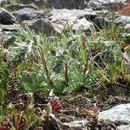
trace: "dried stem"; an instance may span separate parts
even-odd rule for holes
[[[68,64],[66,62],[65,67],[65,81],[68,85]]]

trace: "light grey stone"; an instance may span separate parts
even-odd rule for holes
[[[94,8],[101,8],[99,9],[104,8],[109,8],[107,9],[115,8],[119,6],[121,6],[125,4],[126,4],[127,0],[90,0],[88,4],[89,7]]]
[[[115,19],[115,23],[123,24],[127,24],[130,23],[130,16],[120,15],[119,17]]]
[[[0,4],[2,5],[5,4],[9,4],[10,2],[10,0],[0,0]]]
[[[53,26],[55,31],[59,33],[61,33],[68,30],[74,30],[76,31],[80,29],[84,31],[89,30],[90,32],[94,32],[95,30],[95,28],[93,24],[85,19],[85,17],[90,16],[96,16],[96,14],[93,10],[89,9],[81,10],[74,9],[72,10],[64,9],[60,9],[58,10],[54,9],[50,11],[50,14],[48,18],[49,19]]]
[[[113,122],[122,122],[123,123],[128,122],[129,124],[130,120],[130,104],[121,104],[119,105],[118,105],[110,109],[99,113],[99,119],[109,120]]]
[[[117,130],[130,130],[130,125],[122,125],[120,126],[119,127],[118,125]]]
[[[59,9],[67,8],[68,9],[72,9],[77,8],[77,9],[81,8],[85,8],[87,4],[86,3],[90,0],[21,0],[21,2],[25,4],[30,3],[34,3],[39,6],[46,6],[44,5],[51,7]]]
[[[4,25],[0,24],[0,31],[17,31],[18,29],[16,24],[8,25]]]

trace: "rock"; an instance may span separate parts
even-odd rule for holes
[[[17,25],[13,24],[14,25],[4,25],[0,24],[0,31],[17,31],[18,30]]]
[[[6,10],[4,8],[0,8],[0,23],[3,24],[8,24],[6,25],[11,24],[15,23],[15,17]]]
[[[72,10],[65,9],[57,10],[54,9],[50,11],[50,14],[48,19],[49,19],[53,26],[55,31],[59,33],[61,33],[68,30],[74,30],[76,31],[80,29],[84,31],[90,30],[88,31],[93,32],[95,31],[95,28],[93,24],[85,19],[85,18],[83,17],[96,16],[96,13],[92,10],[91,9],[79,10],[74,9]]]
[[[130,123],[130,104],[121,104],[119,105],[118,105],[110,109],[99,113],[99,119],[109,120],[113,122],[119,122],[121,126],[122,125],[125,124]]]
[[[110,109],[99,113],[99,119],[109,120],[115,123],[117,127],[117,130],[130,130],[130,104],[121,104],[119,105],[118,105]]]
[[[70,9],[76,9],[74,8],[79,9],[80,9],[84,7],[85,7],[86,3],[90,0],[56,0],[58,1],[54,0],[56,1],[52,0],[47,0],[47,4],[52,7],[59,9],[63,8]]]
[[[114,8],[114,9],[119,7],[125,4],[126,4],[127,0],[90,0],[88,4],[89,7],[96,9],[100,9],[104,8],[107,9],[105,8],[110,9]]]
[[[21,2],[25,4],[30,3],[34,3],[38,6],[42,6],[47,5],[45,6],[53,7],[58,9],[65,8],[70,9],[79,8],[77,9],[81,8],[79,9],[86,7],[86,5],[85,7],[86,3],[90,0],[21,0]]]
[[[36,33],[43,32],[48,35],[50,32],[57,33],[63,33],[64,31],[75,30],[73,31],[82,30],[87,34],[90,34],[95,31],[95,28],[93,24],[85,19],[84,17],[89,16],[96,16],[96,13],[90,9],[80,10],[75,10],[77,9],[71,10],[66,9],[58,10],[52,9],[54,10],[51,10],[48,16],[48,20],[46,20],[43,18],[38,19],[34,20],[28,20],[23,22],[23,24],[29,26],[29,28],[34,30]]]
[[[46,0],[20,0],[21,3],[26,4],[35,3],[36,5],[37,2],[41,2],[41,4],[46,3],[48,1]]]
[[[24,27],[28,26],[29,28],[33,30],[37,33],[45,33],[47,35],[51,35],[51,32],[54,32],[54,30],[50,22],[49,21],[49,20],[43,18],[39,18],[41,19],[29,20],[22,22],[22,24]]]
[[[124,28],[125,30],[125,32],[130,33],[130,23],[129,23],[127,24],[126,24]]]
[[[23,8],[19,10],[13,12],[12,15],[16,17],[16,19],[18,19],[20,21],[28,20],[40,18],[45,17],[45,14],[43,10],[36,10],[32,8]]]
[[[8,0],[0,0],[0,5],[10,4],[9,3],[11,2]]]
[[[6,9],[9,10],[13,10],[11,11],[18,10],[25,8],[31,8],[37,10],[38,10],[38,7],[32,3],[33,4],[20,4],[14,3],[16,4],[10,4],[5,6]]]
[[[130,125],[122,125],[120,126],[119,127],[118,125],[117,130],[130,130]]]
[[[130,16],[120,15],[119,17],[115,19],[115,23],[118,24],[126,24],[130,23]]]
[[[53,9],[49,12],[49,16],[51,16],[48,18],[53,19],[64,19],[65,20],[70,19],[70,16],[73,20],[74,19],[85,17],[90,17],[91,16],[96,17],[96,11],[91,10],[93,9],[88,9],[80,10],[74,9],[70,10],[66,9]]]

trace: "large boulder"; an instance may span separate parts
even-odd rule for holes
[[[0,8],[0,23],[3,24],[11,24],[15,23],[15,17],[13,15],[3,8]]]
[[[50,11],[49,18],[48,18],[52,24],[54,28],[55,31],[59,33],[61,33],[68,30],[72,30],[76,31],[78,30],[82,30],[86,32],[86,31],[93,32],[95,31],[95,28],[93,24],[85,19],[85,17],[94,16],[92,17],[96,16],[96,13],[92,10],[91,9],[79,10],[75,9],[71,10],[66,9],[62,9],[56,10],[54,9]]]
[[[17,20],[21,21],[34,19],[41,18],[45,17],[45,14],[43,10],[36,10],[32,8],[22,8],[22,9],[14,11],[13,13],[12,11],[12,15],[16,17]]]
[[[89,35],[94,32],[95,32],[95,28],[93,24],[91,22],[87,21],[85,17],[92,16],[96,16],[96,13],[90,9],[80,10],[75,9],[71,10],[65,9],[57,10],[53,9],[53,11],[52,9],[48,15],[48,18],[46,20],[43,18],[32,20],[28,20],[23,22],[25,26],[25,24],[35,31],[37,33],[42,32],[46,34],[49,34],[51,32],[55,33],[59,33],[60,34],[65,32],[68,31],[73,30],[71,31],[76,31],[80,30],[85,32],[85,33]]]

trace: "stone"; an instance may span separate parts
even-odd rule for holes
[[[90,0],[88,4],[88,8],[89,7],[96,9],[100,9],[104,8],[107,9],[105,8],[110,9],[114,8],[114,9],[119,7],[125,4],[126,4],[127,0]]]
[[[126,33],[127,33],[126,36],[128,36],[129,35],[129,38],[130,38],[130,23],[126,24],[124,28]],[[129,40],[130,40],[130,39]]]
[[[90,0],[21,0],[21,2],[25,4],[30,3],[34,3],[38,6],[46,6],[44,5],[51,7],[59,9],[67,8],[68,9],[72,9],[77,8],[77,9],[81,8],[79,9],[84,8],[86,7],[86,3]]]
[[[86,31],[89,30],[89,32],[94,32],[95,30],[95,28],[93,24],[85,19],[85,17],[94,16],[96,16],[96,14],[93,10],[89,9],[82,10],[72,9],[74,10],[62,9],[56,9],[58,10],[52,9],[54,10],[51,10],[49,15],[48,18],[52,24],[54,28],[55,31],[59,33],[61,33],[65,31],[71,30],[78,31],[80,28],[82,31]]]
[[[49,20],[43,18],[39,18],[41,19],[29,20],[23,21],[22,24],[24,27],[28,26],[29,28],[35,31],[35,33],[38,33],[36,34],[41,33],[45,33],[47,35],[52,35],[50,34],[54,32],[54,30],[50,22],[49,21]]]
[[[98,118],[99,116],[99,119],[107,120],[111,121],[115,123],[117,127],[117,130],[130,130],[130,105],[129,103],[127,104],[122,104],[112,107],[112,108],[99,113]]]
[[[126,24],[130,23],[130,16],[121,15],[115,19],[115,23],[118,24]]]
[[[13,3],[15,4],[10,4],[5,6],[6,9],[9,10],[13,11],[18,10],[25,8],[31,8],[37,10],[38,10],[38,8],[35,4],[31,3],[33,4],[23,4]]]
[[[3,5],[11,3],[10,2],[10,0],[0,0],[0,5]]]
[[[47,4],[52,7],[59,9],[63,8],[62,9],[64,8],[69,9],[79,9],[84,8],[86,4],[89,0],[47,0]]]
[[[42,32],[48,35],[50,32],[54,33],[58,33],[60,34],[66,31],[70,31],[71,30],[76,31],[81,30],[85,32],[85,33],[89,35],[93,32],[95,32],[95,28],[93,24],[85,19],[85,17],[91,16],[95,17],[96,15],[96,13],[90,9],[78,10],[77,9],[71,10],[66,9],[56,10],[54,9],[50,11],[47,17],[47,19],[41,18],[36,19],[32,20],[27,20],[23,22],[22,21],[23,25],[27,25],[30,29],[32,29],[37,33]]]
[[[3,8],[0,8],[0,23],[3,24],[11,24],[15,23],[15,17],[13,15]]]
[[[117,130],[130,130],[130,125],[122,125],[120,126],[119,127],[118,125]]]
[[[18,29],[16,24],[8,25],[4,25],[0,24],[0,31],[17,31]]]
[[[122,104],[115,106],[112,108],[99,113],[99,119],[109,120],[113,122],[120,122],[121,125],[125,124],[130,123],[130,104]]]
[[[22,9],[12,12],[12,15],[16,17],[17,20],[21,21],[35,19],[45,17],[45,14],[43,10],[36,10],[32,8],[22,8]]]
[[[41,4],[46,3],[47,0],[20,0],[21,3],[26,4],[34,3],[41,2]]]

